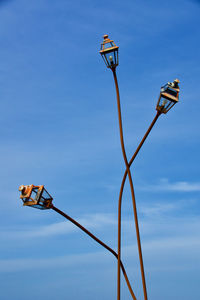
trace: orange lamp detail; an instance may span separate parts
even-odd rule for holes
[[[19,188],[20,193],[21,191],[20,199],[22,199],[23,203],[24,206],[28,206],[43,210],[45,209],[49,209],[52,207],[52,203],[53,199],[49,193],[48,193],[44,187],[44,185],[37,186],[31,185],[21,185]]]

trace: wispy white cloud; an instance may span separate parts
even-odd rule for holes
[[[97,265],[98,264],[106,263],[110,259],[109,256],[105,255],[105,251],[101,251],[97,252],[90,252],[88,253],[54,257],[46,258],[33,258],[11,259],[4,259],[0,260],[0,272],[2,273],[17,272],[29,270],[43,269],[54,268],[64,268],[72,266],[77,266],[93,264]],[[199,236],[193,235],[188,235],[185,237],[173,237],[152,239],[152,240],[143,242],[143,249],[146,254],[147,259],[150,257],[155,261],[160,259],[155,258],[160,253],[165,254],[170,252],[177,255],[181,249],[182,256],[182,260],[187,257],[192,253],[196,257],[200,250],[200,241]],[[137,259],[137,248],[136,244],[132,245],[126,246],[122,249],[125,258],[128,259],[133,258],[135,262]],[[162,266],[162,269],[170,269],[178,268],[178,266],[175,267],[173,263],[169,264],[166,260]],[[160,264],[156,264],[153,268],[158,268]],[[195,266],[190,266],[191,268]]]
[[[177,202],[173,203],[163,203],[159,202],[161,203],[157,203],[150,205],[144,205],[140,206],[140,213],[144,214],[143,215],[148,217],[154,215],[160,215],[164,213],[176,210],[180,205],[180,203],[178,206]]]
[[[168,179],[161,179],[157,184],[151,185],[145,185],[139,188],[142,190],[151,191],[160,191],[177,192],[196,192],[200,191],[200,182],[194,182],[180,181],[172,183],[170,183]]]
[[[142,229],[142,233],[146,236],[149,236],[155,234],[163,233],[164,234],[173,232],[179,234],[183,231],[196,231],[197,227],[200,231],[200,221],[198,220],[198,216],[184,214],[180,217],[176,216],[177,212],[183,211],[188,208],[193,207],[196,202],[194,199],[186,201],[182,200],[170,202],[165,202],[163,201],[147,203],[138,206],[138,211],[141,216],[140,225]],[[47,238],[62,235],[67,235],[79,231],[80,229],[70,222],[66,220],[64,221],[41,226],[34,225],[34,227],[29,227],[25,229],[20,226],[17,230],[8,229],[10,230],[2,229],[0,235],[1,239],[12,240],[39,238]],[[108,229],[115,230],[117,229],[117,214],[111,213],[92,213],[84,215],[81,217],[75,218],[78,222],[92,232],[108,232]],[[133,219],[132,212],[122,217],[122,226],[127,234],[132,233]]]
[[[193,247],[197,247],[196,250],[197,252],[199,248],[200,250],[200,242],[199,235],[191,234],[193,235],[188,235],[184,237],[176,237],[172,236],[172,237],[163,238],[163,237],[146,241],[143,242],[143,249],[149,253],[154,252],[156,249],[156,253],[158,251],[167,252],[171,250],[178,250],[181,248],[185,250],[185,251],[189,248],[193,249]],[[127,255],[131,256],[131,253],[137,253],[137,246],[135,245],[132,245],[124,247],[124,251],[125,251]]]
[[[46,237],[69,234],[80,230],[80,229],[70,222],[68,221],[63,221],[61,222],[55,223],[48,225],[44,226],[34,227],[34,229],[29,228],[28,230],[8,231],[1,231],[0,236],[7,239],[31,238]],[[88,229],[90,230],[93,229],[98,229],[104,228],[109,225],[116,225],[116,219],[114,215],[109,213],[105,214],[100,214],[96,213],[96,214],[85,215],[85,216],[76,220],[77,221]]]
[[[29,258],[23,259],[10,259],[0,260],[0,272],[15,272],[27,270],[43,269],[52,268],[61,268],[72,265],[76,265],[92,263],[99,261],[101,261],[102,256],[102,252],[99,252],[95,253],[91,253],[72,255],[56,257],[46,258],[39,258],[35,259]]]
[[[157,261],[157,255],[169,255],[169,253],[177,254],[181,251],[183,259],[188,259],[191,253],[196,256],[200,249],[200,221],[198,217],[190,216],[172,217],[168,212],[175,212],[180,209],[181,203],[177,201],[173,203],[156,203],[140,207],[140,213],[143,213],[145,216],[140,223],[143,249],[146,257],[151,260]],[[63,256],[47,258],[34,258],[31,254],[31,258],[5,259],[0,260],[0,272],[16,272],[30,270],[54,268],[61,268],[73,265],[104,263],[109,255],[105,257],[105,251],[97,252]],[[9,233],[11,238],[29,238],[48,237],[61,234],[70,234],[79,229],[69,222],[66,221],[39,227],[35,230],[8,232],[1,232],[1,236],[9,238]],[[117,220],[116,215],[107,213],[108,214],[90,214],[78,219],[78,221],[89,229],[100,229],[104,231],[108,226],[117,225]],[[136,243],[132,244],[129,239],[127,244],[123,248],[123,258],[137,260],[137,248]],[[131,235],[131,242],[133,235],[133,220],[130,216],[126,216],[122,224],[125,234]],[[161,269],[171,269],[175,268],[172,261],[170,265],[165,262]],[[159,270],[159,262],[151,267]],[[188,268],[188,266],[182,266],[181,262],[179,267],[176,263],[176,268]]]

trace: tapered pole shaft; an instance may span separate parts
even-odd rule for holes
[[[88,235],[94,240],[106,249],[111,253],[118,259],[118,254],[111,248],[94,235],[92,233],[79,223],[68,215],[54,206],[52,204],[52,209],[64,217],[71,222],[76,226],[86,233]],[[126,272],[124,266],[122,262],[120,260],[120,266],[121,268],[126,282],[131,295],[134,300],[137,300],[135,295],[133,291],[130,283]]]
[[[139,257],[140,265],[142,280],[144,296],[144,300],[148,300],[147,295],[146,281],[145,278],[144,268],[141,245],[139,227],[138,220],[136,203],[135,198],[133,183],[131,173],[129,168],[129,164],[127,158],[124,144],[123,131],[122,123],[121,110],[120,100],[119,89],[116,73],[116,68],[112,68],[115,83],[117,100],[118,116],[119,125],[120,137],[121,145],[124,161],[126,166],[126,170],[128,174],[131,192],[133,207],[135,224],[137,241]],[[120,300],[120,270],[121,253],[118,253],[118,261],[117,290],[117,299]],[[119,247],[119,242],[121,246],[121,235],[119,236],[118,234],[118,249]]]

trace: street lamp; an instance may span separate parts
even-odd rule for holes
[[[104,35],[104,39],[101,45],[101,48],[100,53],[107,67],[113,69],[111,68],[116,68],[116,67],[118,64],[118,48],[120,47],[116,46],[116,45],[112,39],[111,41],[108,37],[108,35]]]
[[[104,45],[109,43],[108,35],[104,35],[104,40],[101,46],[100,54],[101,54],[108,68],[112,70],[114,78],[115,83],[117,100],[119,125],[121,146],[124,160],[126,168],[122,181],[120,190],[118,206],[118,265],[117,288],[117,299],[120,300],[120,272],[121,250],[121,216],[122,196],[125,182],[128,174],[130,184],[134,215],[137,241],[139,257],[143,288],[144,295],[144,299],[147,300],[147,293],[142,252],[138,220],[136,204],[133,183],[131,174],[130,167],[133,162],[146,139],[152,129],[158,118],[162,113],[166,114],[178,101],[179,95],[179,85],[178,87],[179,80],[175,78],[174,82],[167,82],[169,83],[161,88],[160,95],[156,107],[157,113],[135,152],[130,161],[128,162],[127,158],[124,144],[122,122],[119,90],[117,78],[116,73],[116,67],[118,64],[118,46],[115,50],[117,53],[117,63],[112,59],[113,55],[106,54],[112,52],[112,47],[105,48]],[[115,45],[113,41],[111,42]]]
[[[22,185],[19,187],[19,191],[21,191],[21,195],[20,198],[22,199],[23,203],[24,206],[28,206],[43,210],[46,209],[50,209],[52,206],[52,202],[53,198],[51,196],[46,190],[44,187],[44,185],[39,186],[31,185]]]
[[[145,300],[147,300],[147,293],[145,276],[141,245],[139,227],[138,220],[136,203],[135,199],[133,183],[128,161],[125,148],[123,133],[122,119],[121,110],[120,98],[118,82],[116,72],[116,67],[118,66],[118,47],[113,42],[114,47],[108,47],[103,48],[103,46],[109,44],[110,39],[108,39],[108,35],[104,35],[104,40],[102,44],[101,43],[101,48],[100,53],[104,60],[106,66],[112,70],[116,91],[117,105],[118,113],[118,117],[120,137],[121,147],[124,160],[126,168],[128,174],[132,200],[134,215],[136,233],[138,249],[140,265],[142,280],[144,296]],[[120,268],[121,254],[118,250],[118,261],[117,284],[117,299],[120,300],[121,279],[120,272]],[[118,230],[118,249],[122,248],[121,247],[121,235]],[[122,221],[118,219],[118,223]],[[117,60],[115,60],[116,56]],[[117,52],[117,56],[116,55]],[[113,57],[114,54],[114,58]]]
[[[39,209],[52,209],[56,212],[64,217],[71,222],[76,226],[79,228],[99,244],[102,246],[115,256],[116,259],[118,259],[118,254],[111,248],[106,244],[103,242],[83,226],[75,220],[65,213],[57,208],[52,204],[53,199],[44,187],[44,185],[37,186],[33,185],[22,185],[18,188],[21,193],[20,198],[23,202],[23,206],[27,206]],[[137,300],[130,283],[125,269],[123,264],[121,260],[120,262],[120,266],[124,276],[127,285],[133,300]]]
[[[160,95],[157,104],[156,109],[162,113],[166,114],[178,101],[179,99],[179,82],[181,82],[177,79],[176,78],[173,82],[169,82],[165,85],[161,87]]]

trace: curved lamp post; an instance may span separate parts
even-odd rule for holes
[[[159,97],[156,108],[157,112],[156,115],[153,120],[145,134],[136,150],[131,159],[129,162],[129,168],[130,168],[132,164],[144,143],[145,141],[159,117],[163,112],[165,114],[178,102],[179,98],[179,88],[178,83],[181,82],[177,79],[175,79],[174,82],[170,83],[170,81],[166,86],[165,84],[165,89],[167,86],[169,87],[168,92],[164,91],[162,86],[161,89]],[[119,236],[118,243],[118,250],[119,258],[118,262],[120,262],[121,256],[121,215],[122,199],[123,191],[125,183],[127,176],[127,170],[126,170],[123,177],[120,189],[118,205],[118,238]],[[172,86],[176,86],[176,88],[171,89]],[[176,95],[172,95],[172,93],[175,93],[176,91]]]
[[[121,211],[122,197],[125,181],[128,174],[131,191],[133,205],[135,224],[137,240],[141,272],[143,288],[144,295],[144,299],[147,300],[147,293],[142,252],[138,220],[136,204],[133,183],[130,168],[131,165],[138,153],[158,118],[162,113],[166,113],[178,102],[179,90],[179,85],[178,87],[179,80],[175,79],[173,83],[169,83],[161,88],[161,90],[157,105],[156,107],[157,113],[155,117],[143,138],[130,161],[128,162],[127,158],[124,144],[122,122],[119,90],[117,78],[116,73],[116,68],[119,64],[118,59],[118,48],[113,41],[108,38],[108,35],[104,35],[104,40],[101,46],[100,53],[107,67],[111,69],[113,73],[115,83],[117,100],[118,114],[119,125],[121,146],[124,160],[126,167],[120,190],[118,209],[118,270],[117,299],[120,300],[120,272],[121,250]]]
[[[44,185],[39,186],[29,185],[22,185],[18,188],[21,193],[20,198],[23,202],[23,206],[27,206],[43,210],[48,209],[52,209],[64,217],[78,227],[88,235],[99,244],[109,251],[111,253],[118,259],[118,256],[116,252],[111,248],[94,235],[88,230],[75,220],[57,208],[52,204],[53,199],[52,197],[47,191],[44,187]],[[135,295],[130,284],[129,280],[122,262],[120,262],[120,266],[121,268],[126,282],[131,295],[134,300],[137,300]]]
[[[118,48],[113,41],[108,38],[108,35],[104,35],[104,40],[101,46],[100,54],[101,54],[107,67],[111,69],[113,74],[115,84],[117,100],[118,117],[120,136],[121,147],[124,160],[126,167],[127,174],[128,174],[131,192],[133,206],[135,223],[136,232],[138,248],[141,272],[143,287],[144,296],[145,300],[147,300],[147,293],[145,277],[141,245],[139,227],[137,213],[136,203],[135,199],[133,183],[128,161],[127,159],[123,135],[122,119],[121,112],[120,98],[119,89],[116,72],[116,68],[118,65]],[[119,265],[118,267],[117,286],[117,299],[120,300],[120,282],[121,282]],[[118,235],[118,249],[120,248],[119,243],[121,243],[120,236]],[[120,254],[118,251],[118,262],[120,259]]]

